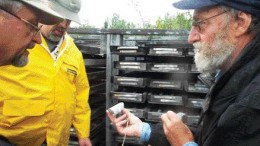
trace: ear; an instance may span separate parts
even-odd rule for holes
[[[238,36],[236,37],[243,35],[248,32],[249,27],[252,21],[252,17],[251,14],[243,13],[245,12],[240,11],[235,21],[235,36]]]

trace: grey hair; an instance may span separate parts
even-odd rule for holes
[[[249,33],[253,33],[255,34],[260,33],[260,18],[252,15],[252,21],[249,27],[248,31]],[[231,7],[223,6],[219,6],[220,9],[229,13],[230,14],[226,16],[229,18],[239,19],[238,18],[238,16],[240,11],[232,8]],[[228,21],[230,21],[230,19],[225,19]]]
[[[0,9],[4,10],[13,14],[15,14],[23,7],[23,3],[19,1],[15,0],[0,0]]]
[[[260,18],[255,16],[252,16],[252,22],[249,28],[249,31],[254,32],[257,34],[259,34],[260,32]]]

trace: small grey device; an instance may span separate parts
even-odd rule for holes
[[[124,107],[124,103],[122,102],[119,103],[109,108],[108,111],[113,114],[116,115],[120,113],[121,113],[121,112]]]
[[[177,115],[182,121],[183,119],[186,114],[182,112],[178,112],[180,113],[177,113]]]

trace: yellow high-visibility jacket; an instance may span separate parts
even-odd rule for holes
[[[90,88],[85,69],[84,61],[81,53],[74,43],[72,38],[67,35],[65,35],[56,60],[52,58],[45,40],[42,36],[43,43],[40,45],[36,45],[30,52],[28,65],[22,68],[11,66],[4,66],[0,67],[0,136],[3,136],[13,143],[19,146],[38,146],[46,140],[48,146],[67,146],[69,142],[70,129],[73,123],[73,125],[79,138],[84,138],[89,137],[90,131],[90,119],[91,111],[88,101]]]

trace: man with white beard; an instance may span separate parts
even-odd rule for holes
[[[211,45],[207,44],[206,42],[202,43],[203,42],[197,42],[193,43],[193,45],[195,49],[195,58],[194,56],[196,66],[200,72],[209,72],[211,73],[216,71],[216,68],[219,68],[220,66],[228,61],[228,59],[235,49],[235,45],[229,39],[226,34],[227,30],[226,31],[227,26],[224,26],[224,29],[219,32],[216,36]]]
[[[193,21],[188,40],[195,48],[195,62],[199,71],[203,73],[215,73],[218,69],[217,79],[212,86],[210,91],[207,95],[200,121],[197,127],[192,128],[185,125],[175,112],[169,111],[161,116],[162,124],[157,124],[153,126],[143,122],[127,110],[123,108],[123,115],[118,118],[108,112],[106,113],[119,133],[123,135],[140,137],[142,141],[155,146],[216,146],[258,146],[260,143],[260,59],[260,0],[182,0],[173,4],[176,7],[182,9],[194,9]],[[125,126],[128,120],[129,122],[128,127]]]

